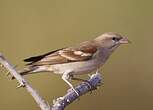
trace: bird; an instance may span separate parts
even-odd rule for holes
[[[36,73],[41,72],[53,72],[53,73],[61,75],[61,77],[70,87],[79,97],[79,93],[75,90],[74,86],[70,83],[70,79],[75,79],[74,75],[75,76],[84,74],[88,74],[93,71],[98,70],[99,70],[99,68],[103,66],[113,52],[122,44],[126,44],[130,43],[130,42],[127,37],[123,36],[120,34],[113,32],[106,32],[99,36],[94,39],[86,41],[83,42],[74,46],[67,47],[58,49],[45,54],[28,58],[23,61],[27,62],[26,66],[23,70],[19,71],[20,76],[21,75],[24,75]]]

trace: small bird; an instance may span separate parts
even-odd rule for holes
[[[75,90],[73,86],[70,82],[69,80],[72,79],[78,79],[73,76],[87,74],[95,70],[98,70],[101,66],[105,65],[104,64],[112,53],[114,52],[114,50],[122,44],[126,44],[130,42],[127,37],[124,37],[119,34],[112,32],[107,32],[92,40],[87,41],[83,42],[78,45],[71,47],[63,48],[56,50],[50,52],[42,55],[38,56],[31,57],[24,60],[25,62],[29,62],[30,63],[26,64],[27,67],[23,69],[23,70],[19,72],[22,76],[23,75],[40,72],[53,72],[56,74],[60,74],[62,75],[62,79],[72,88],[77,95],[79,95],[79,93]]]

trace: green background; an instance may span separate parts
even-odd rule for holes
[[[102,71],[104,78],[104,85],[94,92],[81,97],[79,101],[76,101],[69,106],[68,106],[66,110],[136,110],[153,110],[153,69],[152,65],[153,61],[153,0],[77,0],[0,0],[0,51],[8,58],[11,63],[15,65],[17,64],[19,69],[23,68],[24,63],[21,60],[30,56],[42,54],[58,48],[73,45],[85,40],[92,39],[101,34],[109,31],[118,32],[128,37],[132,42],[132,44],[122,46],[115,52],[104,66],[103,65]],[[0,69],[0,110],[39,110],[39,109],[31,96],[27,92],[25,89],[16,89],[17,83],[16,81],[11,81],[3,74],[7,71],[3,68]],[[61,79],[61,76],[50,73],[44,73],[40,74],[26,76],[26,78],[34,88],[38,90],[41,95],[50,103],[56,98],[65,94],[68,87]]]

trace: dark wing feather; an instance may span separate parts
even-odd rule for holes
[[[91,59],[96,52],[97,50],[97,46],[93,45],[91,44],[93,43],[85,42],[87,43],[82,43],[81,46],[77,47],[74,47],[61,49],[51,52],[48,53],[40,56],[34,57],[32,57],[26,60],[27,61],[29,62],[30,61],[29,65],[35,66],[48,65],[58,64],[67,63],[79,61],[83,61]]]
[[[36,56],[25,59],[23,60],[26,62],[31,62],[26,65],[29,65],[35,62],[39,61],[45,57],[46,56],[54,53],[58,51],[64,49],[62,48],[60,49],[58,49],[47,53],[43,55]]]

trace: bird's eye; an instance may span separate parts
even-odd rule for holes
[[[113,37],[112,40],[117,41],[117,38],[115,37]]]

